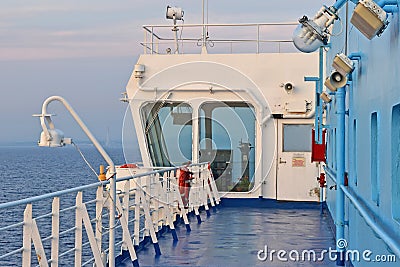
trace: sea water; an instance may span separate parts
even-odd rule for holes
[[[10,147],[0,147],[0,180],[1,184],[0,203],[17,200],[93,183],[98,182],[98,178],[83,159],[81,155],[73,146],[60,148],[32,147]],[[0,255],[22,247],[22,225],[14,229],[0,232]],[[24,204],[18,207],[0,211],[0,228],[23,220]],[[80,149],[88,162],[98,173],[99,164],[107,165],[101,156],[92,145],[78,145]],[[116,165],[127,163],[122,146],[113,148],[105,148]],[[34,216],[51,212],[51,199],[46,201],[33,203],[33,212]],[[51,235],[51,217],[47,218],[37,222],[39,226],[44,225],[39,231],[42,238]],[[21,266],[21,252],[0,262],[0,266]],[[74,247],[74,231],[69,238],[60,240],[60,253]],[[76,193],[61,197],[61,209],[68,206],[74,205]],[[60,232],[74,226],[74,210],[70,210],[70,221],[60,225]],[[60,260],[60,266],[72,266],[74,251],[68,256]],[[44,242],[47,259],[50,259],[50,242]],[[135,160],[129,160],[129,163],[141,161],[138,152]],[[34,253],[31,264],[36,265],[37,261]],[[93,256],[84,254],[84,260]],[[87,240],[85,231],[83,231],[84,241]],[[89,215],[94,215],[93,208]],[[90,199],[95,197],[94,192]]]

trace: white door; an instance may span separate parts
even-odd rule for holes
[[[277,200],[309,201],[319,201],[319,185],[316,179],[318,175],[318,163],[311,163],[311,137],[313,124],[312,120],[299,119],[287,120],[280,119],[277,124],[278,128],[278,132],[277,170]]]

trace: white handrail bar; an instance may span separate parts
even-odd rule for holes
[[[201,27],[205,26],[214,27],[221,27],[242,26],[297,26],[299,22],[278,22],[274,23],[232,23],[234,24],[226,23],[221,23],[197,24],[186,24],[180,25],[177,27]],[[152,28],[150,27],[157,28],[171,28],[172,25],[160,24],[156,24],[152,25],[150,24],[149,24],[141,26],[144,28]]]
[[[347,186],[342,185],[335,190],[342,190],[345,195],[364,219],[367,225],[371,227],[371,228],[387,245],[391,249],[393,253],[400,257],[400,243],[391,237],[389,233],[388,233],[374,220],[370,214],[371,212],[362,203],[358,198],[357,194],[350,191]],[[325,171],[336,185],[336,172],[327,166],[324,167]]]
[[[199,217],[199,207],[203,205],[208,214],[208,202],[213,206],[219,201],[214,181],[210,176],[207,162],[185,166],[194,173],[195,183],[189,198],[189,209],[183,209],[183,204],[177,181],[176,170],[183,167],[170,167],[163,169],[120,178],[116,181],[120,184],[124,184],[124,190],[119,193],[113,202],[109,196],[109,190],[106,186],[109,182],[100,182],[30,198],[1,204],[0,211],[28,204],[25,213],[25,219],[23,223],[15,223],[10,226],[23,226],[24,232],[24,245],[0,256],[0,260],[4,260],[7,255],[12,255],[23,252],[22,266],[31,266],[31,244],[33,240],[40,266],[58,266],[59,258],[75,253],[75,264],[82,264],[83,249],[90,249],[94,257],[88,259],[86,255],[85,263],[96,262],[97,267],[106,265],[104,254],[110,251],[110,247],[102,251],[101,242],[101,236],[108,234],[110,229],[98,232],[102,228],[101,223],[104,213],[101,211],[105,208],[109,209],[112,204],[116,202],[119,224],[113,229],[122,231],[124,238],[115,244],[122,244],[122,249],[130,251],[131,260],[138,262],[131,238],[137,244],[147,236],[151,236],[151,240],[154,246],[156,254],[162,254],[157,239],[156,233],[164,226],[169,227],[175,240],[177,236],[174,227],[175,215],[180,215],[184,220],[186,227],[190,232],[189,222],[187,216],[187,211],[194,211]],[[32,207],[37,201],[52,200],[52,212],[32,217]],[[59,228],[60,221],[68,217],[68,221],[71,221],[67,214],[75,210],[76,217],[74,226],[61,232]],[[59,244],[63,239],[65,243],[72,232],[75,232],[75,247],[59,253]],[[60,210],[60,203],[64,198],[59,197],[72,193],[77,193],[77,202]],[[96,189],[96,199],[82,202],[83,191]],[[46,233],[40,233],[41,226],[47,222],[51,214],[52,228],[44,227]],[[128,227],[129,223],[140,226],[132,235]],[[88,210],[92,209],[96,206],[96,219],[89,217]],[[51,256],[44,248],[44,242],[51,242]],[[129,210],[135,210],[135,219],[129,220]],[[82,240],[83,227],[85,227],[88,239]],[[7,230],[12,227],[7,226],[0,229]],[[135,198],[135,204],[128,199]],[[41,224],[36,223],[37,219],[41,219]],[[100,210],[97,210],[99,202],[101,203]],[[131,188],[134,184],[138,185],[133,189]],[[96,227],[92,228],[94,222]]]
[[[298,22],[279,22],[275,23],[240,23],[232,24],[228,23],[204,24],[185,24],[173,26],[164,24],[148,25],[144,25],[142,26],[144,33],[144,41],[140,43],[144,48],[144,54],[150,53],[151,54],[160,54],[159,49],[160,44],[164,46],[169,44],[168,42],[176,46],[180,41],[182,44],[196,44],[204,47],[208,45],[212,47],[216,44],[231,44],[231,51],[233,44],[242,43],[256,43],[256,49],[255,53],[260,53],[260,44],[269,44],[274,43],[278,44],[278,52],[281,53],[280,44],[285,43],[292,43],[291,38],[283,40],[266,40],[261,37],[262,29],[269,27],[283,27],[287,26],[292,27],[297,26]],[[182,36],[183,29],[187,29],[193,34],[193,29],[203,29],[207,27],[208,31],[212,31],[212,28],[217,29],[227,28],[228,27],[252,28],[255,27],[256,32],[254,38],[249,39],[247,38],[217,38],[203,35],[197,38],[193,37],[189,38]],[[176,34],[172,37],[164,37],[160,35],[165,34],[165,29],[170,29],[171,27],[175,27],[174,29],[178,28],[182,30],[180,38],[176,38]],[[166,49],[166,53],[171,53],[170,48]],[[183,51],[179,52],[175,49],[176,53],[184,53]],[[154,50],[155,43],[158,47]],[[237,34],[237,32],[233,32],[232,34]],[[191,51],[193,48],[189,48]]]

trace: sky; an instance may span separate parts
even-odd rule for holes
[[[15,144],[26,142],[34,144],[38,140],[41,129],[38,118],[33,118],[32,114],[40,113],[43,100],[52,95],[60,95],[68,101],[99,141],[105,141],[108,130],[111,140],[121,141],[126,104],[119,101],[120,95],[124,91],[136,60],[143,50],[139,43],[143,37],[141,26],[145,24],[171,24],[165,18],[166,5],[182,7],[185,12],[185,23],[201,23],[202,0],[113,0],[56,0],[1,0],[0,7],[0,129],[0,144]],[[208,0],[208,18],[210,23],[238,23],[293,22],[305,14],[312,17],[323,4],[330,5],[335,1],[307,0],[284,0],[270,1],[250,0],[244,1]],[[49,105],[49,112],[57,114],[53,119],[56,127],[64,132],[66,137],[71,137],[76,140],[86,140],[85,135],[60,103],[54,102]]]

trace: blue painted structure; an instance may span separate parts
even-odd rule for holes
[[[376,262],[354,261],[353,266],[398,266],[400,254],[400,221],[398,216],[400,209],[400,174],[399,170],[400,152],[398,141],[400,133],[400,114],[396,112],[400,102],[399,79],[399,28],[398,1],[379,1],[378,5],[388,12],[389,25],[380,37],[368,40],[349,22],[355,5],[350,1],[340,10],[338,14],[345,28],[340,32],[341,25],[335,23],[330,41],[331,48],[327,51],[326,74],[330,73],[333,59],[337,53],[346,53],[350,59],[356,61],[354,72],[349,77],[349,82],[347,86],[338,90],[326,109],[326,123],[328,131],[327,154],[327,206],[331,214],[336,214],[335,222],[339,230],[344,232],[336,233],[337,238],[345,238],[348,245],[345,249],[363,251],[368,249],[375,255],[397,255],[397,262]],[[344,172],[348,174],[348,185],[344,185]]]

